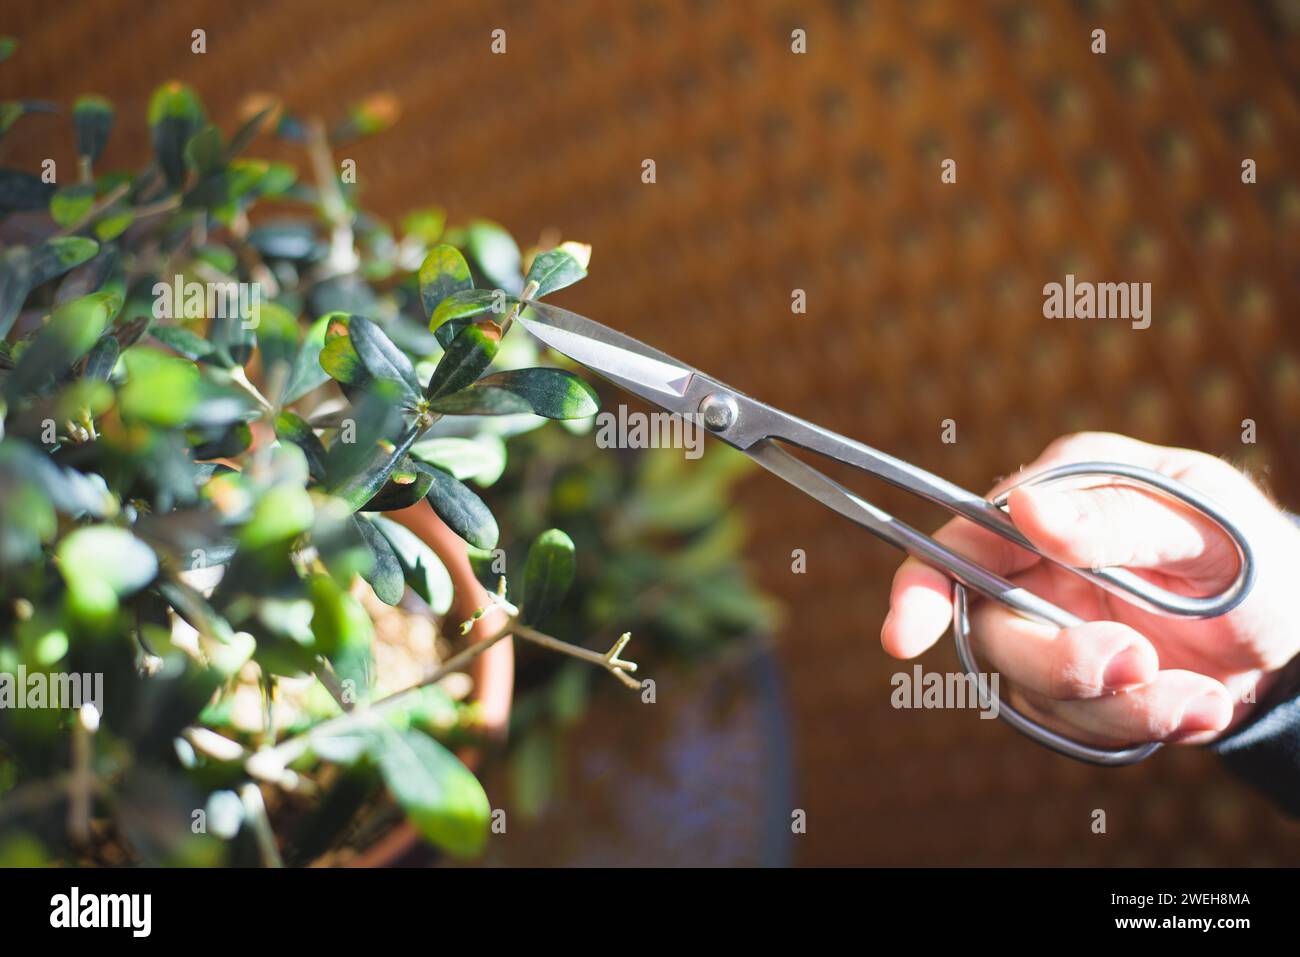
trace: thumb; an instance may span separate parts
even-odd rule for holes
[[[1008,502],[1013,523],[1045,555],[1061,563],[1082,567],[1125,566],[1132,568],[1154,568],[1195,581],[1218,582],[1234,575],[1238,558],[1227,537],[1212,521],[1164,497],[1127,486],[1111,485],[1091,488],[1063,490],[1044,486],[1026,486],[1012,490]]]

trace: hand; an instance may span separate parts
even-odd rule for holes
[[[1046,469],[1073,462],[1107,460],[1144,467],[1176,479],[1211,498],[1232,518],[1253,545],[1257,580],[1246,600],[1226,616],[1202,620],[1169,617],[1145,611],[961,518],[949,522],[935,536],[939,541],[1086,620],[1084,625],[1063,629],[1024,619],[996,602],[980,600],[971,611],[973,643],[982,671],[994,671],[1013,686],[1007,701],[1042,724],[1086,742],[1111,748],[1153,741],[1201,744],[1214,739],[1245,718],[1300,647],[1295,599],[1300,589],[1300,529],[1244,475],[1220,459],[1196,451],[1162,447],[1109,433],[1084,433],[1058,439],[1033,463],[995,487],[990,498]],[[1206,595],[1220,592],[1235,579],[1239,564],[1230,540],[1213,523],[1158,495],[1119,485],[1069,491],[1054,487],[1015,488],[1008,501],[1012,521],[1033,544],[1057,562],[1084,567],[1123,565],[1177,594]],[[939,572],[909,557],[897,571],[881,636],[883,649],[900,659],[918,656],[945,634],[952,621],[951,581]]]

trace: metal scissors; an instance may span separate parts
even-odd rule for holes
[[[984,688],[970,643],[966,589],[971,589],[1026,616],[1064,628],[1083,623],[1080,618],[971,561],[865,501],[782,447],[783,442],[853,466],[967,519],[1048,560],[1016,529],[1005,509],[1008,492],[991,501],[963,489],[909,463],[764,404],[659,351],[592,320],[549,304],[529,300],[517,320],[539,340],[623,389],[672,413],[701,420],[706,429],[800,490],[898,548],[947,574],[954,582],[954,640],[963,669]],[[1227,613],[1244,599],[1254,583],[1255,567],[1250,546],[1244,535],[1215,504],[1183,484],[1147,469],[1111,462],[1084,462],[1052,468],[1029,478],[1022,484],[1081,483],[1129,484],[1178,500],[1218,526],[1234,544],[1240,563],[1236,579],[1220,594],[1202,597],[1183,596],[1166,590],[1122,567],[1080,568],[1054,563],[1135,605],[1170,616],[1207,619]],[[1050,730],[1000,700],[998,714],[1016,730],[1060,754],[1097,765],[1116,766],[1139,762],[1160,748],[1159,742],[1112,750],[1090,746]]]

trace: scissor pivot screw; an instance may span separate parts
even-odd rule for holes
[[[705,427],[712,431],[717,432],[723,431],[732,425],[738,416],[739,412],[738,406],[733,397],[723,394],[710,394],[701,401],[699,408]]]

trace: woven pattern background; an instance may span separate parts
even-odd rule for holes
[[[269,90],[303,114],[337,115],[344,103],[383,89],[396,94],[404,114],[393,131],[350,149],[368,207],[393,218],[415,204],[442,203],[453,218],[488,215],[528,242],[550,227],[595,246],[591,277],[558,301],[651,342],[766,400],[982,491],[1065,431],[1102,428],[1202,448],[1248,465],[1290,507],[1300,506],[1300,228],[1300,2],[1264,2],[824,2],[509,3],[319,0],[308,3],[9,1],[3,25],[24,47],[0,72],[0,95],[70,100],[82,91],[109,94],[120,117],[105,163],[139,162],[149,151],[142,118],[151,88],[170,76],[194,84],[219,122],[232,124],[243,96]],[[1141,767],[1105,772],[1052,756],[971,713],[894,711],[888,678],[899,669],[876,641],[896,554],[774,479],[759,477],[744,488],[756,531],[751,558],[759,577],[791,610],[779,651],[795,718],[796,805],[808,813],[808,832],[794,840],[799,864],[1295,864],[1300,830],[1200,752],[1172,748]],[[1153,324],[1140,332],[1123,322],[1044,320],[1041,287],[1065,276],[1153,283]],[[72,156],[67,117],[25,120],[5,162],[33,168],[42,156]],[[924,528],[939,519],[906,498],[870,487],[874,500]],[[947,647],[923,659],[928,671],[958,667]],[[206,29],[208,53],[190,53],[190,30]],[[1107,810],[1108,834],[1090,833],[1092,809]],[[807,291],[808,314],[790,314],[794,288]],[[494,28],[507,30],[506,55],[489,51]],[[1107,53],[1089,52],[1094,28],[1107,30]],[[957,183],[940,183],[943,159],[957,160]],[[1243,446],[1241,421],[1257,422],[1258,443]],[[790,573],[794,548],[807,551],[807,573]],[[1257,162],[1258,183],[1242,184],[1241,161]],[[794,28],[806,30],[807,53],[790,52]],[[957,421],[957,443],[940,442],[945,418]],[[658,166],[654,185],[640,180],[646,158]]]

